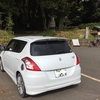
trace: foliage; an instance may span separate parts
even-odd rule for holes
[[[88,28],[93,29],[94,26],[100,26],[100,23],[89,23],[85,24],[82,24],[77,27],[80,29],[85,29],[86,27],[90,27]]]
[[[97,1],[99,2],[95,2],[94,10],[93,17],[97,19],[99,22],[100,20],[100,0]]]
[[[37,35],[37,33],[40,37],[40,35],[45,36],[61,37],[64,37],[68,39],[68,40],[77,39],[81,40],[85,40],[84,35],[85,37],[85,29],[80,29],[76,28],[78,29],[74,28],[76,29],[72,29],[65,31],[63,31],[49,30],[41,32],[32,32],[32,31],[28,33],[28,31],[26,32],[22,32],[20,33],[25,33],[26,36],[27,34],[30,35]],[[6,44],[14,37],[16,36],[11,34],[10,34],[6,31],[0,30],[0,44]],[[91,40],[89,39],[94,40],[95,38],[91,33],[91,29],[89,32],[89,37],[88,35],[89,38],[87,39]],[[23,35],[25,34],[21,34],[21,36]]]
[[[13,26],[14,24],[12,19],[12,15],[9,13],[7,17],[5,19],[6,23],[6,27],[4,28],[9,32],[7,33],[14,34],[13,30]]]
[[[81,23],[85,24],[84,23],[96,22],[100,21],[100,0],[80,0],[0,0],[0,12],[5,12],[6,21],[10,23],[10,28],[11,27],[18,30],[42,30],[44,31],[49,29],[48,26],[49,22],[51,19],[51,17],[55,17],[54,18],[56,22],[56,29],[62,30],[70,26],[77,26],[81,24]],[[6,17],[10,16],[9,13],[11,14],[11,18],[10,19]],[[5,27],[8,27],[9,25],[8,26]],[[12,30],[11,28],[10,30]],[[11,24],[12,23],[14,24]]]
[[[14,0],[1,0],[0,4],[0,8],[2,8],[2,10],[5,14],[6,16],[4,20],[2,21],[6,23],[5,29],[11,34],[14,34],[13,29],[14,23],[13,22],[12,15],[15,14],[17,15],[18,14],[17,9],[15,5],[16,5]]]
[[[6,44],[15,36],[11,34],[10,35],[7,31],[1,30],[0,30],[0,44]]]
[[[17,15],[18,13],[18,7],[17,9],[15,0],[0,0],[0,5],[1,11],[4,11],[7,15],[8,13],[15,14]]]
[[[40,35],[45,36],[55,36],[56,34],[56,30],[52,29],[53,30],[49,30],[41,32]]]

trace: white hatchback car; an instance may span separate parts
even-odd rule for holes
[[[0,67],[2,72],[4,71],[8,72],[7,73],[12,79],[17,86],[18,88],[19,93],[21,97],[25,97],[27,95],[34,95],[39,94],[44,92],[61,88],[66,87],[72,85],[79,84],[81,81],[81,74],[80,61],[78,57],[71,49],[67,43],[66,38],[51,37],[45,36],[23,36],[21,37],[16,37],[11,40],[6,47],[4,51],[1,52],[0,57]]]

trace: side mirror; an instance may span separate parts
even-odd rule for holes
[[[5,49],[5,47],[4,46],[0,46],[0,51],[4,51]]]

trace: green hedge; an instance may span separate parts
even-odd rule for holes
[[[82,24],[78,26],[79,29],[83,29],[87,27],[89,27],[91,29],[95,26],[100,26],[100,23],[88,23],[86,24]]]

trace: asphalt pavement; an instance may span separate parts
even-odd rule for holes
[[[18,93],[16,85],[15,85],[10,77],[4,72],[5,73],[0,72],[0,100],[31,100],[100,100],[100,48],[95,47],[89,48],[91,47],[72,47],[72,50],[79,56],[81,64],[82,74],[82,82],[77,86],[72,86],[56,90],[44,93],[39,95],[33,96],[29,96],[26,98],[21,98]]]

